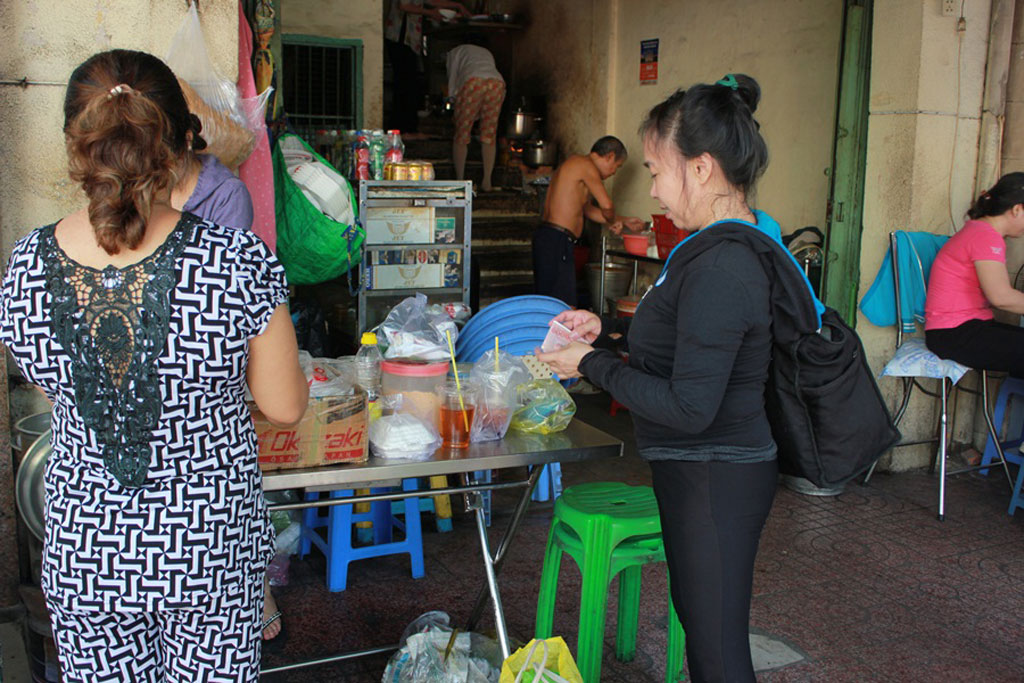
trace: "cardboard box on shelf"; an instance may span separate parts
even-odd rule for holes
[[[434,206],[426,207],[367,207],[364,223],[366,233],[365,244],[369,245],[380,244],[428,244],[434,242]]]
[[[368,457],[368,412],[366,408],[366,394],[357,389],[354,395],[332,397],[310,398],[303,420],[293,427],[281,428],[270,423],[254,404],[249,403],[259,443],[259,465],[265,470],[302,468],[336,464],[365,462]]]
[[[444,265],[439,263],[418,263],[413,265],[374,265],[368,266],[365,287],[368,290],[405,289],[424,288],[439,288],[444,286]]]

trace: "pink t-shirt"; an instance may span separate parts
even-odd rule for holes
[[[933,263],[929,278],[925,310],[925,329],[945,329],[954,328],[970,320],[992,320],[994,315],[981,287],[975,266],[975,261],[992,261],[1006,263],[1006,248],[1004,238],[988,223],[978,220],[970,220],[942,246]]]

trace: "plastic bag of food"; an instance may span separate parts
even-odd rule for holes
[[[382,683],[498,683],[502,658],[499,646],[494,640],[477,633],[453,631],[447,614],[439,611],[432,611],[420,616],[407,627],[402,639],[400,649],[391,657],[383,674]]]
[[[511,427],[519,431],[530,433],[549,434],[562,431],[567,427],[576,411],[576,404],[559,382],[553,379],[538,379],[518,386],[516,393],[519,407],[512,416]]]
[[[498,351],[496,363],[494,350],[487,350],[476,362],[470,372],[470,378],[478,388],[478,392],[470,438],[474,442],[497,440],[504,437],[514,412],[518,406],[516,390],[520,385],[530,381],[530,373],[520,359],[502,351]]]
[[[219,160],[232,170],[236,170],[255,148],[257,132],[262,131],[262,116],[269,93],[264,93],[248,102],[244,101],[234,81],[224,78],[215,68],[209,54],[195,3],[191,3],[185,17],[173,39],[165,60],[178,78],[191,112],[199,117],[203,128],[201,135],[207,143],[206,153],[215,154]]]
[[[452,344],[457,340],[458,329],[452,318],[444,312],[430,314],[427,310],[427,297],[421,293],[403,300],[392,309],[379,327],[379,338],[383,337],[388,345],[384,358],[411,358],[423,360],[447,360],[449,356],[447,333],[450,333]]]
[[[377,418],[370,424],[370,447],[375,456],[387,459],[425,460],[431,456],[442,443],[439,433],[432,425],[409,413],[396,413]]]

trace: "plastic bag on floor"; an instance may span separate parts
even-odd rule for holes
[[[582,683],[582,677],[568,647],[560,636],[541,640],[532,640],[525,646],[513,653],[502,665],[500,683]]]
[[[382,683],[498,683],[502,659],[500,649],[495,641],[479,634],[467,632],[457,632],[453,638],[448,615],[438,610],[423,614],[412,622],[403,635],[400,649],[390,659],[382,677]]]

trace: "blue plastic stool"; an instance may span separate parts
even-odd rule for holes
[[[560,463],[552,463],[548,465],[544,465],[535,488],[532,495],[532,500],[536,502],[544,502],[557,499],[562,494],[562,487]]]
[[[992,417],[997,432],[1002,429],[1008,406],[1009,406],[1014,396],[1024,400],[1024,380],[1011,377],[1007,377],[1001,385],[996,400]],[[1024,459],[1019,449],[1024,439],[1024,433],[1016,438],[1000,442],[1007,462],[1021,465]],[[987,465],[998,459],[993,439],[990,434],[987,440],[981,463]],[[988,475],[988,469],[980,469],[980,474]],[[1018,484],[1015,490],[1019,491],[1020,485],[1018,476]],[[1012,503],[1010,513],[1013,514]]]
[[[404,524],[394,518],[390,501],[373,502],[369,513],[355,513],[352,504],[333,505],[327,508],[310,508],[304,511],[299,556],[303,557],[309,553],[312,545],[316,545],[327,557],[327,588],[333,592],[346,590],[348,566],[353,561],[388,555],[406,553],[410,555],[412,578],[421,578],[425,575],[420,514],[420,497],[404,499]],[[353,543],[353,533],[356,521],[372,521],[374,544],[356,547]],[[331,498],[351,497],[354,493],[350,488],[328,492]],[[417,491],[418,487],[416,479],[403,480],[402,491]],[[392,541],[392,533],[395,526],[404,531],[406,537],[400,541]],[[319,500],[324,492],[310,492],[306,494],[306,501]],[[327,526],[326,542],[314,529]],[[392,488],[375,488],[372,493],[390,492]]]
[[[1008,515],[1013,516],[1017,508],[1024,508],[1024,465],[1021,465],[1019,468],[1008,510]]]

